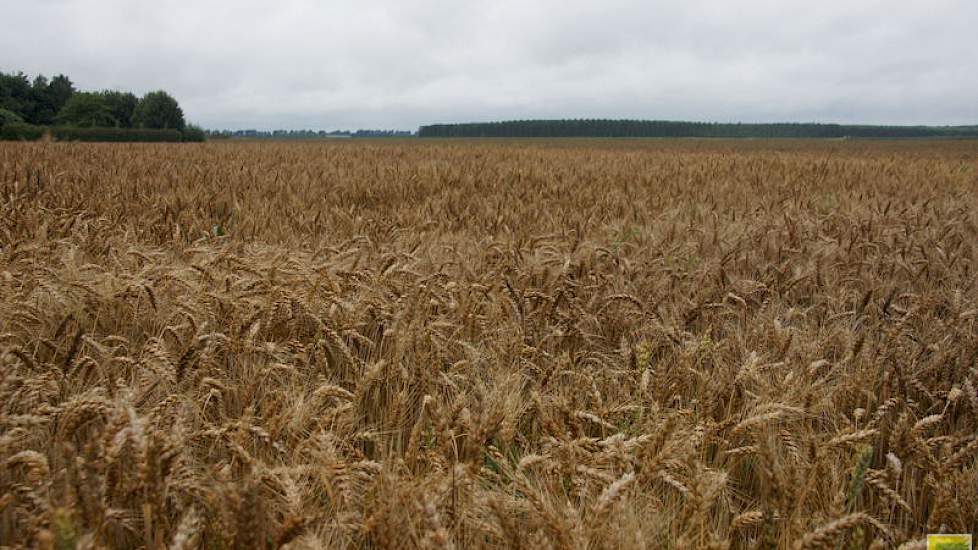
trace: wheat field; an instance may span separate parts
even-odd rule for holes
[[[0,547],[47,548],[923,548],[927,532],[978,532],[978,142],[664,141],[350,141],[298,143],[238,142],[185,145],[0,143]]]

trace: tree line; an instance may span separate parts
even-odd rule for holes
[[[415,136],[413,132],[409,131],[393,130],[359,129],[354,131],[348,130],[335,130],[331,131],[321,130],[287,130],[283,129],[273,130],[264,130],[247,129],[243,130],[207,130],[208,138],[218,139],[237,138],[268,139],[308,139],[331,138],[367,138],[390,137],[402,138]]]
[[[132,135],[134,141],[161,140],[167,136],[176,136],[177,141],[202,141],[206,135],[200,128],[186,123],[183,112],[178,103],[170,94],[162,90],[149,92],[140,98],[131,92],[110,90],[88,92],[77,90],[70,78],[62,74],[49,78],[41,74],[32,79],[22,72],[8,74],[0,71],[0,128],[4,137],[15,139],[30,139],[36,135],[43,135],[45,128],[60,128],[57,132],[48,133],[73,136],[77,139],[97,139],[100,135],[112,140],[120,140]],[[71,129],[114,129],[114,131],[71,131]]]
[[[811,123],[724,123],[668,121],[591,119],[566,119],[562,120],[522,120],[474,123],[440,124],[421,126],[418,132],[418,137],[495,137],[518,138],[553,137],[664,137],[741,138],[929,138],[935,137],[968,138],[978,138],[978,126],[900,126],[850,125]]]

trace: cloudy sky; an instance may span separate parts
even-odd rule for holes
[[[422,123],[527,118],[629,118],[728,121],[797,121],[955,124],[978,124],[978,3],[974,0],[511,0],[472,1],[401,0],[0,0],[0,71],[69,75],[80,89],[168,90],[179,99],[188,119],[209,128],[413,129]]]

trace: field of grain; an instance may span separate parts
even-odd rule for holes
[[[414,141],[274,142],[144,145],[0,143],[0,546],[54,548],[894,548],[922,548],[925,533],[978,531],[978,146],[976,142],[556,141]]]

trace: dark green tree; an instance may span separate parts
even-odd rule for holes
[[[125,92],[106,90],[100,93],[104,99],[118,127],[129,128],[133,127],[133,116],[139,101],[135,95],[129,92]]]
[[[34,124],[50,124],[54,122],[57,114],[74,91],[73,86],[68,78],[61,75],[49,81],[45,76],[39,75],[31,82],[24,73],[10,74],[0,74],[0,107],[16,113],[25,121]]]
[[[83,127],[92,127],[115,126],[117,121],[112,117],[112,112],[104,97],[97,93],[74,93],[59,113],[57,118],[60,123],[72,126]]]
[[[25,120],[30,121],[32,115],[34,110],[34,99],[32,96],[32,90],[30,82],[24,73],[10,74],[0,73],[0,108],[6,109],[15,113]]]
[[[28,113],[28,117],[33,124],[51,124],[55,119],[58,109],[55,109],[49,93],[49,81],[44,75],[39,75],[33,80],[31,93],[33,100],[33,109],[31,113]]]
[[[183,141],[188,142],[201,142],[206,141],[207,135],[204,129],[199,126],[192,124],[187,124],[182,132],[183,136]]]
[[[139,102],[133,115],[133,123],[134,127],[183,130],[185,125],[184,115],[176,100],[163,90],[147,93]]]
[[[47,86],[46,95],[48,103],[55,113],[59,112],[66,105],[68,101],[76,91],[72,82],[66,75],[59,75],[51,79]]]
[[[15,123],[23,123],[24,121],[22,117],[16,113],[7,109],[0,108],[0,127],[6,124]]]

